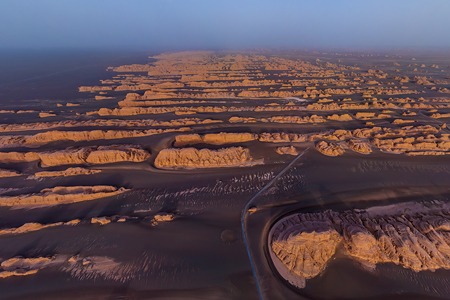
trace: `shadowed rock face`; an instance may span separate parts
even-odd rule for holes
[[[407,203],[382,207],[375,207],[364,210],[351,210],[342,212],[328,211],[320,213],[312,213],[296,214],[286,217],[275,224],[270,233],[269,240],[272,261],[280,273],[285,279],[301,288],[305,286],[305,280],[317,276],[325,269],[328,262],[338,249],[342,249],[343,253],[364,264],[375,267],[378,263],[392,263],[417,272],[427,270],[450,269],[450,207],[449,203],[435,202],[426,206],[416,203]]]

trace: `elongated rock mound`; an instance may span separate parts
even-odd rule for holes
[[[13,170],[4,169],[0,169],[0,178],[14,177],[18,176],[22,175],[21,174]]]
[[[203,149],[199,150],[195,148],[171,149],[163,149],[158,155],[155,160],[155,165],[157,168],[168,169],[175,169],[179,168],[183,169],[206,168],[231,167],[249,166],[255,164],[248,149],[241,147],[231,147],[217,150]]]
[[[338,156],[343,155],[345,151],[339,144],[330,142],[322,141],[321,141],[316,144],[316,149],[321,153],[328,156]]]
[[[450,269],[450,203],[434,202],[424,205],[410,202],[401,204],[379,207],[375,207],[364,210],[351,210],[342,212],[328,211],[317,213],[301,213],[288,216],[277,222],[270,231],[269,238],[270,256],[279,273],[290,283],[300,288],[305,287],[305,280],[317,276],[326,268],[327,264],[337,250],[341,249],[343,253],[364,264],[374,266],[381,263],[392,263],[417,272],[427,270]]]
[[[200,143],[216,145],[222,145],[227,144],[240,143],[252,141],[257,139],[259,137],[255,134],[249,133],[230,133],[222,132],[220,133],[214,133],[202,135],[196,134],[192,134],[180,135],[176,136],[175,141],[175,146],[179,147],[189,145],[200,144]]]
[[[117,195],[127,191],[127,189],[101,185],[102,186],[59,186],[52,188],[47,188],[42,190],[38,193],[30,194],[25,194],[14,196],[0,196],[0,206],[7,206],[11,207],[22,206],[48,206],[53,205],[73,203],[92,200]]]
[[[86,175],[97,174],[101,172],[101,170],[91,169],[82,168],[78,167],[73,167],[65,170],[59,171],[46,171],[36,172],[31,178],[36,179],[34,178],[51,177],[65,177],[82,175]]]

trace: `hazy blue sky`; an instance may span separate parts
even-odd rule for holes
[[[286,47],[322,48],[326,47],[355,48],[450,47],[450,0],[273,0],[79,0],[0,0],[0,48],[79,47],[83,48],[122,47],[149,49],[214,48]]]

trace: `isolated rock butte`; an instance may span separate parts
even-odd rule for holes
[[[364,210],[350,210],[342,212],[328,211],[317,213],[300,213],[283,218],[274,225],[270,232],[269,239],[271,259],[279,272],[285,279],[301,288],[305,286],[305,279],[316,277],[325,269],[328,262],[340,246],[345,254],[367,266],[371,264],[374,268],[378,263],[392,263],[417,272],[427,270],[450,269],[450,204],[436,201],[424,205],[412,202],[381,207],[374,207]]]
[[[349,148],[358,153],[365,154],[370,154],[372,151],[370,144],[367,142],[359,140],[350,140],[348,143]]]
[[[286,146],[284,147],[277,147],[275,152],[281,155],[285,155],[286,154],[290,155],[297,156],[299,153],[295,147],[291,146]]]
[[[188,145],[201,144],[201,143],[215,145],[220,145],[236,143],[242,143],[252,141],[257,139],[259,137],[255,134],[249,133],[230,133],[222,132],[220,133],[214,133],[202,135],[196,134],[179,135],[175,137],[175,141],[174,145],[177,147],[180,147]]]
[[[321,153],[328,156],[339,156],[344,154],[346,152],[345,151],[339,144],[331,142],[321,141],[316,144],[316,149]]]
[[[91,223],[94,224],[105,225],[111,223],[111,219],[106,217],[95,217],[91,218]]]
[[[113,186],[100,185],[98,186],[60,186],[44,189],[37,193],[12,196],[0,196],[0,206],[14,207],[25,206],[47,206],[73,203],[92,200],[113,196],[129,191],[124,188],[117,188]]]
[[[173,149],[165,149],[159,152],[155,160],[155,167],[163,169],[183,169],[206,168],[233,167],[237,167],[250,166],[255,164],[248,149],[241,147],[231,147],[217,150],[203,149],[199,150],[194,148]]]
[[[175,218],[176,217],[172,214],[168,213],[157,213],[153,218],[151,222],[152,226],[155,226],[159,224],[160,223],[165,222],[169,222],[174,220]]]

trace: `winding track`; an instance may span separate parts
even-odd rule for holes
[[[241,227],[244,245],[245,245],[247,253],[250,263],[253,275],[256,280],[255,280],[259,297],[262,300],[264,300],[263,292],[259,283],[258,275],[257,273],[255,264],[252,258],[251,251],[248,244],[247,227],[247,218],[249,214],[249,207],[253,206],[253,202],[264,192],[269,188],[283,175],[308,151],[309,147],[298,155],[284,168],[271,180],[248,201],[243,210],[241,216]]]

